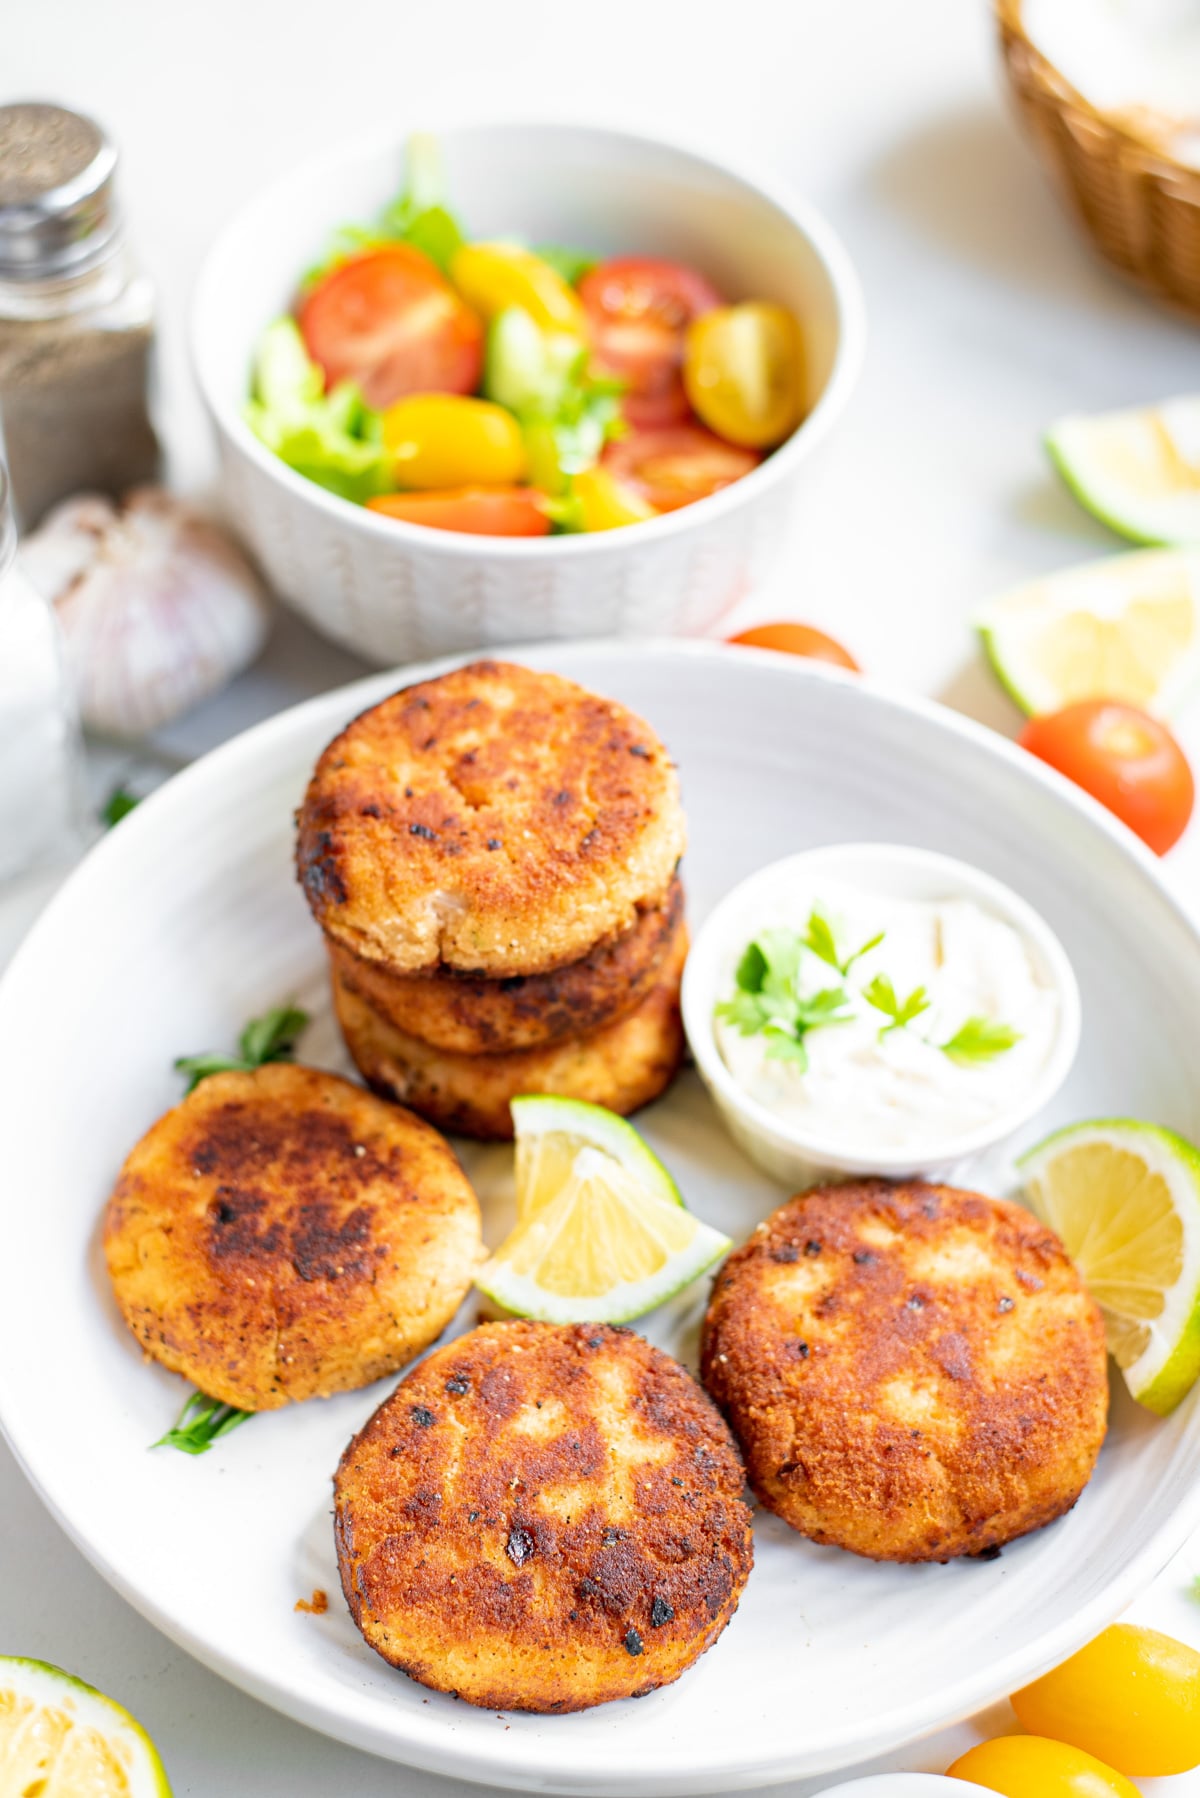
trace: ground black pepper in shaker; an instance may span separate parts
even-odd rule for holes
[[[117,149],[93,121],[55,105],[20,103],[0,107],[0,429],[19,521],[27,529],[57,500],[84,489],[118,494],[157,475],[161,451],[149,416],[148,395],[154,334],[152,288],[131,260],[114,192]]]

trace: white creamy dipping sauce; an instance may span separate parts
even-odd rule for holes
[[[799,884],[765,903],[749,934],[729,943],[719,971],[718,999],[732,1000],[738,992],[737,971],[749,941],[774,928],[804,936],[814,911],[832,926],[840,962],[882,931],[882,940],[841,973],[806,946],[799,953],[795,987],[803,1000],[830,989],[842,989],[847,1020],[810,1027],[802,1035],[807,1064],[772,1056],[770,1033],[743,1034],[736,1024],[718,1014],[713,1025],[721,1056],[738,1086],[779,1120],[826,1145],[857,1154],[952,1145],[1021,1104],[1040,1080],[1058,1038],[1062,1015],[1060,996],[1021,931],[975,900],[957,897],[922,902],[891,897],[823,878],[818,885]],[[893,1018],[865,996],[882,975],[902,1003],[922,987],[929,1006],[901,1027],[887,1029]],[[1017,1039],[999,1052],[961,1060],[944,1050],[964,1032],[977,1051],[981,1042],[980,1021]]]

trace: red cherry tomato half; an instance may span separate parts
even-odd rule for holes
[[[329,386],[347,378],[359,382],[368,405],[381,410],[408,394],[435,392],[471,394],[481,381],[484,327],[424,253],[409,245],[395,244],[354,257],[333,269],[303,298],[297,320],[312,358],[323,368]]]
[[[856,672],[861,672],[860,666],[849,652],[835,639],[816,628],[802,623],[781,622],[755,626],[730,638],[731,643],[768,649],[819,660]]]
[[[763,458],[756,452],[731,445],[699,426],[686,424],[651,430],[636,430],[608,445],[601,460],[615,478],[633,488],[658,511],[670,511],[709,496],[751,472]]]
[[[1136,832],[1157,854],[1164,854],[1182,835],[1194,807],[1194,784],[1191,769],[1175,738],[1160,721],[1124,702],[1096,700],[1077,703],[1029,721],[1020,739],[1024,747],[1081,786]]]
[[[610,260],[587,273],[578,288],[589,318],[597,367],[629,383],[622,409],[632,426],[649,428],[687,420],[691,413],[682,378],[685,334],[690,321],[722,305],[722,297],[704,277],[683,265],[651,258],[625,257]]]
[[[541,495],[531,488],[490,489],[458,489],[385,495],[368,501],[369,508],[382,514],[408,522],[461,533],[513,537],[534,537],[547,535],[551,525],[540,504]]]

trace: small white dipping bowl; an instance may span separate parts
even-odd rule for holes
[[[936,1775],[900,1772],[879,1775],[862,1780],[823,1789],[815,1798],[956,1798],[968,1798],[971,1793],[982,1794],[986,1790],[973,1783]]]
[[[232,519],[277,592],[327,635],[379,662],[394,663],[493,644],[557,638],[701,633],[763,577],[786,537],[806,465],[844,407],[863,359],[864,323],[859,284],[841,244],[817,212],[780,188],[674,144],[622,131],[572,125],[511,123],[440,129],[451,204],[471,235],[573,244],[602,255],[643,254],[693,263],[733,300],[756,297],[784,303],[802,320],[810,415],[754,472],[711,497],[645,523],[602,533],[526,539],[469,536],[403,523],[346,502],[288,468],[257,439],[243,419],[255,349],[264,326],[292,305],[298,281],[341,224],[372,219],[401,187],[405,132],[328,153],[292,171],[247,204],[206,257],[193,303],[192,350],[198,381],[217,434],[224,487]]]
[[[946,1175],[972,1155],[996,1147],[1048,1103],[1069,1072],[1079,1044],[1080,998],[1074,973],[1060,941],[1037,912],[1009,888],[965,862],[933,852],[894,844],[849,844],[806,851],[762,868],[728,893],[702,925],[687,959],[682,992],[683,1020],[696,1065],[731,1134],[748,1155],[772,1177],[795,1188],[825,1174],[873,1174],[893,1178]],[[781,1118],[742,1089],[724,1061],[714,1029],[714,1007],[723,997],[730,951],[742,948],[762,925],[770,905],[795,884],[820,879],[849,882],[886,898],[920,901],[970,899],[1013,927],[1026,942],[1041,978],[1056,991],[1059,1001],[1059,1029],[1040,1076],[1020,1102],[975,1129],[899,1151],[857,1151],[851,1142],[829,1140]]]

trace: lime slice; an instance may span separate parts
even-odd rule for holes
[[[1052,427],[1045,439],[1049,455],[1068,486],[1084,506],[1118,534],[1139,542],[1153,544],[1200,544],[1200,397],[1182,397],[1155,406],[1095,416],[1069,416]]]
[[[601,1108],[566,1100],[531,1098],[513,1102],[517,1134],[518,1225],[476,1278],[480,1291],[508,1312],[553,1323],[628,1321],[664,1302],[706,1270],[730,1249],[731,1241],[687,1212],[670,1177],[628,1123]]]
[[[1000,680],[1027,714],[1042,715],[1078,701],[1099,698],[1122,700],[1160,716],[1172,711],[1200,675],[1200,555],[1160,549],[1107,558],[1018,587],[988,603],[977,618],[984,645]]]
[[[1170,1130],[1131,1120],[1107,1120],[1076,1125],[1053,1134],[1018,1161],[1032,1208],[1058,1233],[1105,1316],[1109,1348],[1136,1400],[1162,1416],[1172,1411],[1200,1376],[1200,1151]]]
[[[16,1657],[0,1657],[0,1798],[107,1798],[170,1798],[171,1789],[157,1752],[148,1736],[125,1709],[90,1686],[46,1662]]]
[[[559,1194],[570,1174],[579,1150],[588,1146],[600,1150],[637,1177],[644,1186],[672,1204],[682,1206],[682,1194],[666,1169],[628,1120],[597,1104],[550,1095],[529,1095],[516,1098],[511,1104],[516,1140],[516,1187],[518,1220],[522,1222]]]

